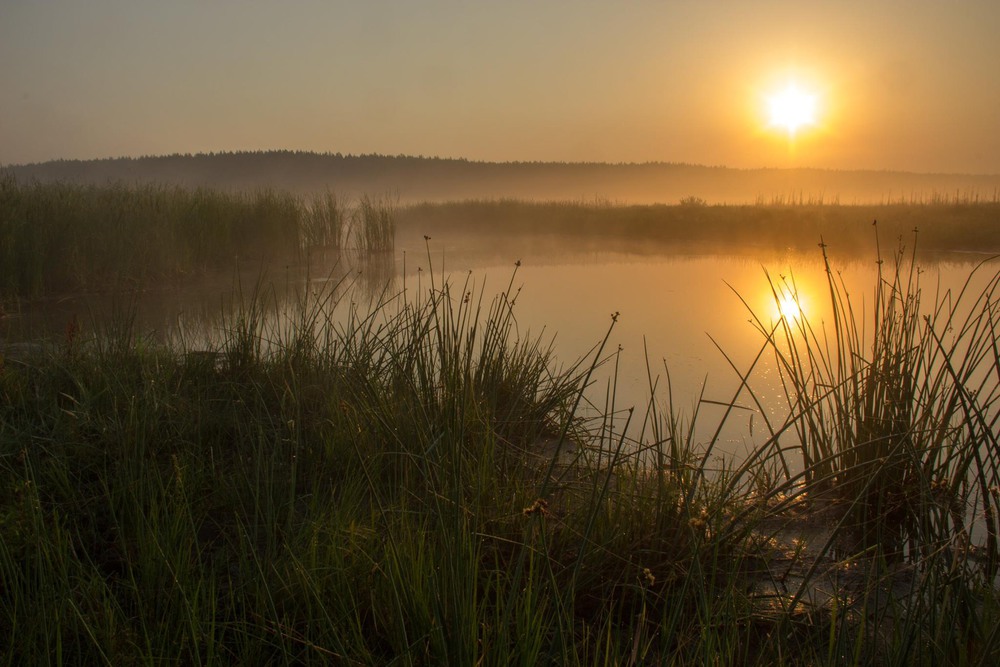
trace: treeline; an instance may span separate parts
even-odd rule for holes
[[[19,179],[97,184],[121,181],[230,189],[273,187],[303,194],[333,188],[342,193],[391,192],[405,203],[485,198],[572,201],[604,199],[620,203],[675,203],[690,197],[712,203],[742,204],[776,200],[832,204],[923,202],[934,200],[996,201],[1000,195],[1000,175],[920,174],[903,172],[806,169],[740,169],[673,163],[622,163],[486,162],[421,156],[353,155],[291,151],[259,151],[56,161],[8,167]]]

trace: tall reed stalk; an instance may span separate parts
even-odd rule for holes
[[[354,218],[354,223],[357,247],[363,253],[389,252],[393,250],[396,230],[395,207],[389,197],[374,197],[363,194],[358,203]]]
[[[155,281],[185,278],[198,273],[232,269],[237,262],[259,264],[300,261],[303,252],[322,247],[339,252],[352,242],[365,254],[389,253],[394,249],[395,209],[389,198],[363,196],[355,208],[349,207],[331,191],[304,200],[287,192],[265,189],[243,192],[147,185],[82,186],[63,183],[18,183],[9,172],[0,172],[0,301],[43,296],[68,291],[112,289],[124,285],[147,285]]]
[[[997,571],[997,482],[1000,469],[997,402],[1000,398],[1000,368],[996,330],[1000,274],[993,275],[978,292],[971,287],[977,268],[958,292],[937,292],[932,303],[926,303],[914,251],[901,248],[886,263],[880,258],[869,311],[858,310],[823,249],[832,318],[819,328],[806,316],[782,318],[776,332],[757,321],[777,359],[802,457],[804,486],[813,497],[841,505],[861,547],[883,549],[886,553],[918,560],[942,549],[957,549],[963,554],[982,547],[986,571]],[[775,302],[797,298],[794,282],[771,282]]]
[[[35,662],[40,654],[68,664],[190,664],[994,664],[1000,655],[1000,598],[972,556],[942,545],[916,565],[908,592],[885,592],[895,581],[879,559],[853,558],[845,569],[864,580],[858,588],[835,588],[828,604],[809,604],[803,590],[828,583],[804,549],[784,557],[803,582],[793,594],[777,569],[768,521],[802,491],[771,475],[766,459],[794,425],[805,439],[826,418],[829,444],[803,439],[807,487],[861,507],[877,485],[887,499],[916,475],[953,484],[942,491],[972,500],[995,460],[993,394],[975,368],[999,376],[993,297],[975,302],[987,312],[905,340],[925,341],[911,384],[914,403],[930,395],[920,387],[965,378],[964,390],[939,394],[959,407],[884,408],[888,427],[862,392],[896,398],[888,389],[866,388],[908,368],[890,344],[872,347],[891,360],[881,364],[819,350],[816,335],[792,351],[770,335],[765,344],[779,350],[796,413],[754,459],[712,471],[677,414],[651,407],[645,419],[653,440],[632,444],[622,433],[635,410],[618,411],[614,366],[620,354],[598,344],[586,360],[560,367],[546,341],[518,336],[516,271],[491,301],[471,278],[453,281],[428,271],[400,291],[384,290],[367,310],[342,281],[310,283],[289,302],[280,302],[264,281],[236,294],[216,335],[195,349],[159,347],[141,337],[126,306],[102,339],[73,340],[28,358],[0,359],[0,649],[9,665]],[[853,457],[878,437],[898,443],[876,455],[889,472]],[[931,528],[962,536],[957,521],[927,505]],[[913,427],[927,410],[957,417],[950,427]],[[836,384],[795,359],[850,371]],[[604,394],[603,410],[586,420],[576,408]],[[935,348],[944,371],[928,376],[924,357]],[[963,362],[949,336],[982,356]],[[858,508],[852,521],[876,521]],[[945,498],[934,486],[921,499]],[[854,438],[842,452],[838,437]],[[777,592],[760,594],[762,580]]]
[[[348,212],[345,205],[332,191],[328,191],[312,197],[305,212],[302,234],[302,243],[306,248],[319,247],[338,250],[344,247]]]

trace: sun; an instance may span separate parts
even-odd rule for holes
[[[791,137],[802,127],[816,125],[817,105],[816,95],[802,90],[793,83],[789,83],[786,88],[772,95],[768,99],[770,114],[770,125],[785,129]]]

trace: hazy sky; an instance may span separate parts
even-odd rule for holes
[[[1000,1],[886,0],[811,2],[660,1],[656,2],[375,0],[352,2],[226,0],[0,0],[0,164],[74,158],[232,150],[293,149],[351,153],[419,154],[487,160],[667,161],[743,167],[804,166],[1000,173]],[[769,125],[767,95],[792,79],[817,95],[818,123],[793,138]]]

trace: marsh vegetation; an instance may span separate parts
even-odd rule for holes
[[[394,239],[395,205],[389,196],[364,196],[357,203],[339,199],[331,191],[303,198],[269,188],[242,192],[146,185],[87,186],[62,183],[20,183],[9,173],[0,173],[0,299],[27,298],[77,291],[140,288],[165,280],[176,281],[214,271],[228,271],[240,264],[259,267],[302,261],[311,249],[331,249],[336,252],[355,249],[367,254],[392,251]]]
[[[997,581],[998,394],[997,277],[926,296],[909,239],[906,251],[884,250],[877,280],[863,299],[847,292],[831,259],[824,257],[832,321],[787,316],[771,322],[746,301],[759,333],[757,360],[736,370],[741,381],[711,432],[749,405],[757,407],[763,439],[742,459],[716,456],[716,441],[695,439],[694,423],[707,415],[680,411],[650,365],[648,404],[620,405],[615,378],[622,352],[609,345],[617,318],[579,361],[560,364],[549,338],[526,335],[518,324],[517,269],[495,296],[475,282],[440,276],[428,254],[421,280],[382,290],[369,308],[353,295],[347,277],[303,285],[282,301],[266,282],[239,286],[209,337],[163,345],[143,333],[131,309],[120,309],[98,336],[70,326],[48,344],[0,358],[0,626],[11,664],[54,652],[63,662],[118,663],[164,660],[188,663],[645,664],[990,664],[1000,657]],[[787,410],[776,421],[748,382],[766,356],[779,368]],[[306,209],[293,198],[285,209],[313,231],[342,206],[324,199]],[[442,213],[469,226],[494,203],[399,211],[399,217]],[[117,189],[70,190],[66,210],[98,210]],[[798,298],[795,281],[773,277],[773,301]],[[306,246],[298,232],[276,233],[293,253]],[[139,188],[152,199],[194,196]],[[335,226],[308,233],[332,244]],[[286,200],[272,192],[261,211]],[[391,236],[375,214],[377,238]],[[226,206],[254,206],[236,195]]]
[[[997,229],[1000,201],[961,195],[869,205],[842,205],[780,197],[750,205],[708,205],[700,197],[684,197],[678,205],[616,205],[609,202],[532,202],[507,199],[399,205],[392,194],[343,197],[328,189],[304,196],[267,188],[242,191],[158,185],[83,185],[60,182],[18,181],[10,170],[0,175],[0,299],[29,298],[90,290],[137,288],[232,270],[234,266],[254,267],[305,264],[316,249],[333,250],[335,258],[348,250],[366,255],[391,252],[399,240],[414,249],[426,234],[504,253],[574,249],[614,250],[639,255],[658,253],[724,253],[755,256],[814,248],[820,236],[835,240],[840,250],[869,254],[872,220],[879,219],[884,238],[898,238],[920,229],[922,253],[1000,253]]]

